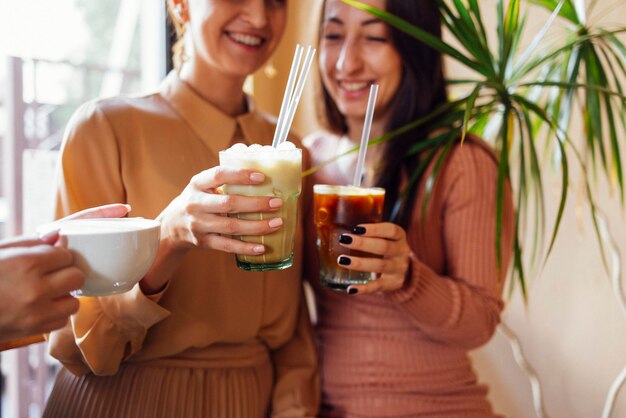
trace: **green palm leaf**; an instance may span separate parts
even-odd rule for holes
[[[541,166],[535,144],[535,130],[532,124],[530,113],[525,109],[521,109],[519,118],[523,120],[528,137],[528,147],[530,158],[529,164],[530,168],[531,178],[533,182],[533,189],[535,193],[534,199],[535,209],[535,216],[536,222],[534,223],[533,240],[531,259],[531,265],[534,265],[538,255],[542,253],[543,245],[542,235],[545,228],[545,196],[541,170]],[[521,132],[525,128],[520,128]]]
[[[495,74],[493,59],[489,51],[485,33],[480,32],[480,25],[477,26],[470,12],[460,0],[454,0],[458,15],[454,13],[450,7],[444,2],[440,3],[443,23],[455,36],[463,46],[474,58],[478,63],[482,63],[489,77]]]
[[[524,26],[520,24],[520,0],[510,0],[507,8],[506,15],[500,15],[503,11],[502,0],[498,0],[499,20],[502,26],[501,31],[502,40],[500,62],[500,77],[505,77],[511,61],[513,48],[518,42],[521,28]]]
[[[342,0],[343,2],[361,10],[365,11],[393,26],[409,34],[434,49],[453,58],[472,69],[486,76],[490,72],[484,65],[469,58],[455,48],[429,33],[418,28],[412,25],[399,17],[395,16],[380,9],[367,5],[355,0]]]
[[[482,88],[482,84],[477,84],[476,86],[468,98],[465,105],[465,110],[462,129],[461,143],[463,143],[469,128],[469,124],[473,109],[476,101],[479,96],[480,92]]]
[[[597,173],[596,164],[602,168],[601,173],[610,180],[615,179],[624,203],[623,145],[619,134],[626,132],[626,97],[622,81],[626,74],[626,48],[616,35],[626,32],[624,27],[613,29],[586,27],[586,10],[578,10],[572,0],[531,0],[527,2],[547,9],[551,14],[541,30],[534,36],[529,48],[520,55],[520,41],[525,33],[525,11],[521,0],[496,0],[496,48],[490,45],[478,0],[437,0],[443,24],[454,38],[454,46],[413,26],[401,18],[355,0],[341,0],[352,6],[367,12],[475,71],[479,77],[446,80],[448,85],[467,89],[460,98],[436,110],[433,114],[374,140],[369,144],[382,143],[410,130],[428,125],[429,129],[444,129],[441,133],[423,141],[416,141],[409,151],[410,155],[420,154],[420,165],[409,181],[417,181],[434,160],[435,167],[426,184],[432,187],[447,152],[459,137],[463,142],[468,132],[484,136],[496,135],[492,139],[499,154],[496,213],[496,242],[499,267],[502,261],[500,235],[502,231],[505,183],[511,179],[512,168],[517,173],[516,194],[518,209],[516,215],[512,274],[516,277],[525,298],[526,292],[526,276],[524,262],[522,233],[526,230],[529,201],[533,202],[536,222],[533,229],[531,263],[541,253],[547,259],[554,247],[565,209],[569,185],[569,166],[568,151],[574,152],[584,174],[585,187],[594,225],[602,251],[593,192],[588,175]],[[551,145],[556,153],[562,181],[557,210],[545,254],[542,249],[546,221],[545,200],[538,137],[545,127],[547,133],[546,152]],[[566,133],[575,114],[580,114],[584,122],[583,154]],[[568,22],[566,36],[546,46],[544,37],[558,18]]]
[[[563,5],[559,13],[559,15],[567,19],[572,23],[577,24],[581,23],[577,15],[576,10],[571,0],[566,0]],[[554,11],[557,7],[559,2],[558,0],[529,0],[530,3],[534,3],[547,9],[550,11]]]

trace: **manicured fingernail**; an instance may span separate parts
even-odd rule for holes
[[[358,289],[357,288],[349,287],[348,286],[347,293],[350,295],[354,295],[358,293]]]
[[[262,182],[266,179],[265,178],[264,174],[257,172],[253,172],[255,173],[251,173],[249,177],[251,181],[256,182]]]
[[[343,244],[351,244],[353,241],[352,237],[342,234],[339,238],[339,242]]]
[[[268,223],[268,224],[271,228],[275,228],[279,227],[283,225],[283,221],[282,218],[272,218]]]
[[[269,203],[270,208],[279,208],[283,206],[283,200],[279,198],[274,198],[270,200]]]
[[[47,241],[46,242],[58,236],[60,228],[60,227],[56,226],[58,227],[54,227],[51,229],[46,231],[38,237],[43,241]]]
[[[353,228],[353,233],[358,235],[362,235],[366,233],[366,229],[364,227],[358,226]]]
[[[254,252],[259,254],[264,253],[265,249],[266,248],[262,245],[256,245],[258,246],[254,246],[253,249]]]
[[[128,212],[131,212],[132,208],[131,205],[127,204],[124,204],[124,205],[127,209]]]
[[[351,259],[347,257],[341,256],[340,255],[338,262],[340,265],[344,265],[347,266],[351,264]]]

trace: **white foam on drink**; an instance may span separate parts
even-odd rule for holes
[[[227,153],[248,153],[279,154],[285,151],[294,151],[298,148],[293,143],[289,141],[285,141],[276,148],[269,145],[263,146],[259,144],[252,144],[249,146],[243,143],[237,143],[222,152]]]
[[[277,148],[255,144],[248,146],[242,143],[235,144],[226,150],[220,152],[220,164],[226,166],[241,168],[254,168],[259,170],[268,176],[281,175],[281,174],[290,176],[297,175],[297,181],[300,181],[302,155],[300,150],[292,142],[283,142]]]
[[[319,194],[329,194],[343,196],[371,196],[384,195],[386,191],[382,188],[376,187],[359,187],[347,185],[328,185],[318,184],[314,186],[314,193]]]
[[[234,185],[226,185],[223,189],[226,193],[262,196],[285,196],[299,194],[301,189],[302,157],[302,150],[297,148],[292,142],[284,142],[277,148],[255,144],[248,146],[244,144],[235,144],[228,149],[220,152],[219,157],[221,166],[239,169],[250,169],[257,170],[266,176],[266,181],[261,185],[253,185],[254,191],[248,190],[249,186],[242,189]]]

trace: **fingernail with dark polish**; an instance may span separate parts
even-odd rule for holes
[[[353,228],[353,233],[358,235],[362,235],[366,233],[366,228],[359,226]]]
[[[347,266],[351,264],[351,259],[347,257],[341,256],[340,255],[338,262],[340,265],[344,265]]]
[[[356,288],[350,287],[347,289],[347,293],[350,295],[354,295],[358,293],[358,289]]]
[[[353,241],[352,237],[348,236],[349,235],[345,235],[341,234],[339,238],[339,242],[343,244],[351,244]]]

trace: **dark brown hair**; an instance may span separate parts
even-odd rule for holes
[[[390,106],[390,119],[384,131],[388,132],[394,130],[426,115],[447,102],[447,95],[444,77],[442,57],[440,53],[401,31],[391,27],[392,42],[399,54],[403,64],[401,84]],[[402,203],[400,186],[403,172],[410,176],[419,165],[419,156],[408,156],[408,150],[418,141],[427,139],[430,129],[426,126],[408,132],[389,141],[385,146],[376,175],[376,185],[386,189],[384,216],[386,220],[391,220],[406,228],[411,221],[418,181],[414,182],[406,192]],[[386,0],[385,5],[387,11],[436,36],[441,39],[441,24],[437,2],[432,0]],[[345,119],[325,88],[321,83],[323,98],[323,115],[329,129],[338,134],[346,134],[348,129]]]

